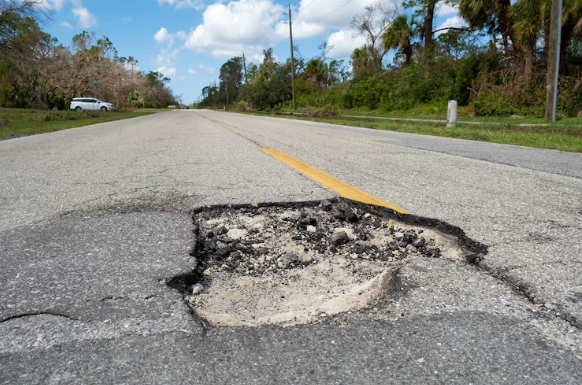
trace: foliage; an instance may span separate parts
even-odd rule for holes
[[[340,110],[337,106],[333,105],[326,105],[321,109],[317,110],[313,115],[315,117],[330,117],[339,115]]]
[[[235,102],[231,107],[232,110],[239,112],[247,112],[252,110],[248,102],[244,101],[237,101],[239,102]]]
[[[361,14],[353,17],[352,26],[367,42],[352,52],[350,63],[329,58],[330,49],[325,42],[320,47],[320,55],[305,59],[295,46],[296,104],[298,108],[316,111],[351,109],[358,111],[380,110],[385,112],[406,111],[437,112],[446,111],[447,100],[457,100],[461,107],[479,116],[498,116],[516,114],[527,116],[542,116],[545,108],[546,88],[547,39],[551,0],[408,0],[402,3],[403,8],[392,8],[379,2],[365,8]],[[564,0],[558,110],[560,116],[575,116],[582,108],[582,0]],[[246,81],[233,83],[231,100],[245,101],[254,109],[291,109],[290,63],[277,63],[271,50],[265,50],[262,64],[249,64]],[[436,30],[433,25],[435,10],[445,4],[459,7],[461,16],[469,27],[449,27]],[[223,105],[227,102],[221,88],[213,84],[203,90],[203,106]],[[388,64],[389,51],[393,53],[393,62]],[[237,80],[243,78],[236,67]],[[225,64],[237,62],[236,57]]]
[[[72,97],[90,96],[106,100],[121,108],[134,106],[155,108],[175,104],[175,99],[167,84],[169,80],[157,72],[144,73],[138,70],[138,62],[132,57],[120,57],[112,42],[106,37],[96,38],[95,34],[85,31],[74,36],[69,47],[59,44],[57,40],[41,30],[39,23],[49,17],[40,1],[0,0],[0,103],[0,107],[37,108],[67,110]]]

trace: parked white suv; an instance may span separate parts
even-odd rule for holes
[[[105,102],[95,98],[73,98],[70,104],[70,109],[78,111],[99,111],[105,112],[113,110],[114,108],[113,104]]]

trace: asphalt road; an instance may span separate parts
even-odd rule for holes
[[[377,384],[382,383],[407,384],[582,384],[582,155],[578,154],[336,126],[315,123],[206,111],[178,111],[0,142],[0,383],[11,384],[150,384],[233,384]],[[438,218],[464,229],[470,237],[489,246],[489,253],[479,267],[445,260],[412,259],[398,274],[397,288],[374,309],[340,316],[308,326],[204,329],[189,313],[179,293],[165,285],[167,279],[194,269],[196,262],[189,254],[193,242],[190,212],[197,205],[312,200],[333,197],[333,193],[259,150],[271,146],[419,216]]]

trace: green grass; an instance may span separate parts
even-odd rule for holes
[[[339,116],[350,117],[374,118],[378,119],[383,118],[407,120],[411,119],[436,120],[446,121],[447,116],[446,109],[438,108],[428,108],[431,106],[424,106],[423,108],[419,108],[406,111],[395,111],[387,112],[382,110],[354,109],[344,109],[339,111]],[[470,110],[466,107],[459,107],[458,114],[458,122],[468,122],[515,125],[520,124],[547,124],[544,118],[528,117],[492,116],[469,116]],[[556,124],[563,125],[577,125],[582,126],[582,119],[574,117],[569,117],[565,118],[559,118]],[[278,112],[287,113],[307,111],[309,115],[320,108],[298,108],[296,112],[289,108],[285,107]],[[434,109],[434,113],[429,111]]]
[[[523,117],[525,118],[500,117],[492,116],[458,116],[458,122],[473,122],[497,124],[511,125],[536,124],[547,124],[546,120],[542,118]],[[360,113],[353,113],[346,111],[339,116],[350,116],[380,118],[403,119],[416,119],[439,120],[446,121],[446,113],[440,114],[433,114],[429,115],[425,114],[414,114],[414,115],[403,113],[372,113],[368,114]],[[582,127],[582,121],[581,119],[569,117],[570,118],[563,118],[558,120],[555,124],[560,125],[577,125]]]
[[[0,138],[7,138],[25,136],[68,129],[77,127],[106,122],[142,116],[150,114],[152,112],[108,112],[106,113],[98,112],[54,111],[0,108]],[[54,120],[45,121],[47,115]]]
[[[343,116],[319,118],[283,115],[276,117],[305,120],[358,127],[428,135],[499,143],[575,152],[582,152],[582,125],[566,124],[555,123],[548,126],[518,126],[523,123],[520,119],[512,124],[507,123],[507,119],[489,122],[499,124],[484,124],[480,125],[459,123],[456,128],[447,128],[444,123],[439,123],[383,120],[366,117],[351,118]]]

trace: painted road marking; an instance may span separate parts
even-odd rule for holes
[[[216,121],[212,119],[209,119],[210,122],[215,123],[216,123]]]
[[[402,214],[411,214],[406,210],[394,205],[370,194],[337,178],[286,154],[274,148],[261,148],[261,150],[291,167],[333,191],[346,198],[364,203],[371,204],[388,208]]]

